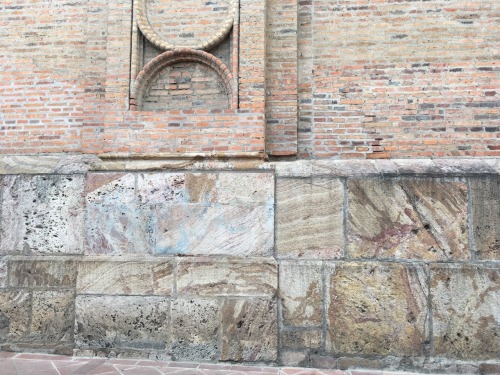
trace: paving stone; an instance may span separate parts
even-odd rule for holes
[[[322,329],[306,329],[308,330],[300,329],[301,330],[293,329],[280,329],[280,343],[281,347],[293,349],[320,349],[322,344]]]
[[[74,314],[74,306],[75,294],[71,291],[33,291],[31,327],[30,332],[30,339],[38,341],[47,341],[70,342],[72,345],[73,337],[73,330],[75,317]]]
[[[355,258],[392,258],[434,260],[446,260],[450,259],[465,260],[470,258],[467,225],[467,185],[461,182],[432,179],[423,180],[409,179],[400,180],[392,179],[354,179],[348,181],[348,256]]]
[[[482,260],[500,260],[500,178],[495,177],[489,178],[478,178],[471,179],[472,220],[476,257]]]
[[[326,341],[327,351],[333,354],[356,355],[372,355],[417,356],[421,354],[421,345],[428,340],[429,319],[427,301],[428,285],[426,272],[422,266],[406,264],[364,262],[360,263],[342,262],[337,264],[329,264],[327,268],[327,299],[326,304],[328,329]]]
[[[170,303],[168,298],[161,297],[129,296],[76,296],[76,320],[75,343],[77,349],[94,348],[104,352],[112,350],[119,352],[121,348],[142,349],[146,350],[155,349],[165,349],[169,339],[168,329],[169,323],[169,313]]]
[[[172,301],[172,337],[171,348],[172,354],[175,360],[195,361],[200,360],[218,360],[219,356],[219,343],[220,308],[218,300],[194,299],[176,299]]]
[[[277,321],[277,305],[275,300],[255,299],[229,299],[224,302],[222,309],[222,321],[221,338],[222,342],[221,353],[221,361],[252,362],[269,362],[277,360],[277,338],[278,334]]]
[[[82,175],[44,175],[22,176],[5,176],[2,180],[3,185],[1,221],[2,222],[1,231],[0,254],[25,252],[46,253],[69,253],[78,254],[83,252],[84,194],[84,179]]]
[[[433,330],[435,355],[448,358],[482,360],[500,358],[500,303],[500,267],[464,265],[443,265],[437,264],[431,266],[431,273],[432,281],[431,288],[433,319]]]
[[[85,257],[79,264],[78,270],[77,289],[77,294],[105,294],[112,295],[116,294],[121,295],[125,294],[132,295],[159,295],[164,296],[172,294],[173,286],[173,259],[162,260],[154,259],[144,259],[116,257],[104,257]]]
[[[10,260],[10,266],[9,285],[13,287],[50,288],[50,287],[67,288],[72,288],[76,286],[77,270],[77,259],[73,257],[49,256],[30,257],[24,256],[13,256]]]
[[[273,245],[274,217],[272,205],[240,206],[221,204],[168,204],[154,207],[152,224],[156,244],[155,249],[156,254],[214,255],[242,256],[272,256]]]
[[[0,288],[4,288],[7,286],[8,280],[8,264],[9,258],[7,257],[0,257]]]
[[[0,293],[0,343],[17,340],[24,338],[29,329],[30,312],[31,302],[31,297],[30,293],[24,290],[13,291],[1,290]]]
[[[343,225],[343,188],[340,180],[315,178],[313,179],[278,179],[276,190],[276,249],[278,257],[285,258],[337,258],[342,256],[342,250],[344,242]]]
[[[152,253],[154,245],[148,219],[150,215],[149,211],[140,210],[135,203],[124,204],[118,203],[115,205],[104,205],[100,203],[87,203],[86,210],[85,231],[86,229],[86,245],[85,254],[92,255],[98,255],[102,254],[109,255],[142,255]]]
[[[321,272],[322,266],[320,261],[281,261],[279,265],[279,276],[280,294],[283,310],[283,324],[290,326],[320,326],[323,320],[322,313],[322,279]]]
[[[195,258],[186,258],[179,260],[177,271],[177,290],[179,294],[184,294],[204,296],[273,296],[277,288],[277,266],[274,260],[262,258],[240,259],[235,258],[225,259]]]

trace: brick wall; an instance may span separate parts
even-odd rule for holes
[[[499,41],[496,23],[499,13],[494,0],[477,2],[445,1],[332,1],[318,0],[256,1],[240,0],[234,19],[234,27],[223,43],[209,50],[232,71],[235,88],[233,112],[223,114],[230,117],[229,124],[216,119],[223,100],[215,99],[213,105],[199,104],[204,101],[187,99],[184,104],[161,107],[185,110],[187,130],[166,125],[176,122],[177,113],[159,115],[129,111],[130,86],[141,68],[160,51],[140,42],[140,34],[132,19],[134,15],[132,2],[123,0],[73,5],[64,1],[5,1],[0,7],[0,153],[7,154],[47,152],[98,153],[124,152],[132,147],[122,142],[137,138],[136,129],[149,129],[133,148],[136,152],[150,154],[162,149],[181,154],[187,149],[180,144],[190,144],[189,150],[195,152],[218,152],[218,146],[242,153],[267,151],[269,155],[308,158],[378,158],[500,156],[500,118],[498,45]],[[230,2],[221,0],[205,5],[193,1],[197,12],[188,11],[186,2],[147,1],[148,14],[159,34],[181,44],[204,39],[222,23]],[[173,11],[192,21],[189,27],[170,16]],[[242,137],[230,139],[224,134],[230,128]],[[215,109],[207,126],[205,114],[208,109]],[[249,124],[256,138],[246,139]]]

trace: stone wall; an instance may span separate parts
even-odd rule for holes
[[[496,160],[356,162],[305,161],[285,163],[198,161],[159,164],[141,161],[128,163],[84,159],[0,158],[0,350],[32,350],[83,355],[160,358],[172,360],[278,364],[335,368],[383,368],[454,373],[494,373],[500,370],[499,308],[500,292],[500,165]]]

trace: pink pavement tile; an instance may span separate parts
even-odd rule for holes
[[[120,373],[125,374],[131,374],[150,375],[161,375],[162,373],[155,367],[134,366],[118,365],[114,365],[114,366]]]
[[[193,368],[193,369],[198,367],[200,365],[196,363],[186,362],[170,362],[167,367],[178,368],[182,368],[186,369]]]
[[[210,375],[215,374],[217,373],[212,370],[202,370],[191,368],[175,368],[168,366],[170,367],[160,368],[159,370],[161,374],[170,375],[174,375],[172,374],[179,375]]]
[[[351,375],[384,375],[384,373],[383,371],[367,370],[352,370],[350,371]],[[385,374],[387,375],[387,373]]]
[[[297,368],[282,368],[280,374],[281,375],[344,375],[344,372],[340,370],[327,370],[317,369]]]
[[[48,354],[28,353],[20,353],[14,358],[19,359],[40,360],[58,361],[59,360],[71,360],[71,357],[67,356],[55,355]]]
[[[220,364],[206,363],[201,363],[198,367],[199,369],[214,370],[229,370],[234,366],[230,365]]]
[[[12,360],[3,360],[5,361],[0,361],[0,374],[3,375],[18,375],[18,373],[14,364]]]
[[[93,375],[102,375],[106,374],[121,375],[120,373],[113,365],[109,364],[102,364],[97,367],[85,373],[78,372],[78,374]]]
[[[168,361],[164,362],[158,361],[139,361],[135,364],[139,366],[152,367],[165,367],[169,366],[170,362]]]
[[[137,365],[139,361],[135,359],[110,359],[109,358],[108,363],[112,364],[127,365]]]
[[[0,359],[3,359],[10,358],[18,354],[19,353],[11,352],[0,352]]]

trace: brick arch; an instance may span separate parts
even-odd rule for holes
[[[155,78],[165,67],[181,62],[193,62],[205,65],[214,70],[222,79],[228,96],[230,108],[236,108],[236,99],[233,76],[225,64],[221,60],[209,53],[199,50],[194,50],[187,48],[182,49],[176,49],[172,51],[167,51],[153,59],[143,68],[135,80],[130,97],[130,110],[141,110],[143,97],[146,92],[150,84]]]
[[[138,0],[136,3],[137,25],[145,37],[155,46],[161,50],[173,50],[181,46],[176,46],[163,40],[154,30],[151,26],[148,19],[146,8],[146,0]],[[222,42],[232,28],[239,0],[229,0],[229,11],[226,19],[217,33],[210,38],[195,46],[186,46],[191,49],[204,50],[208,50]]]

